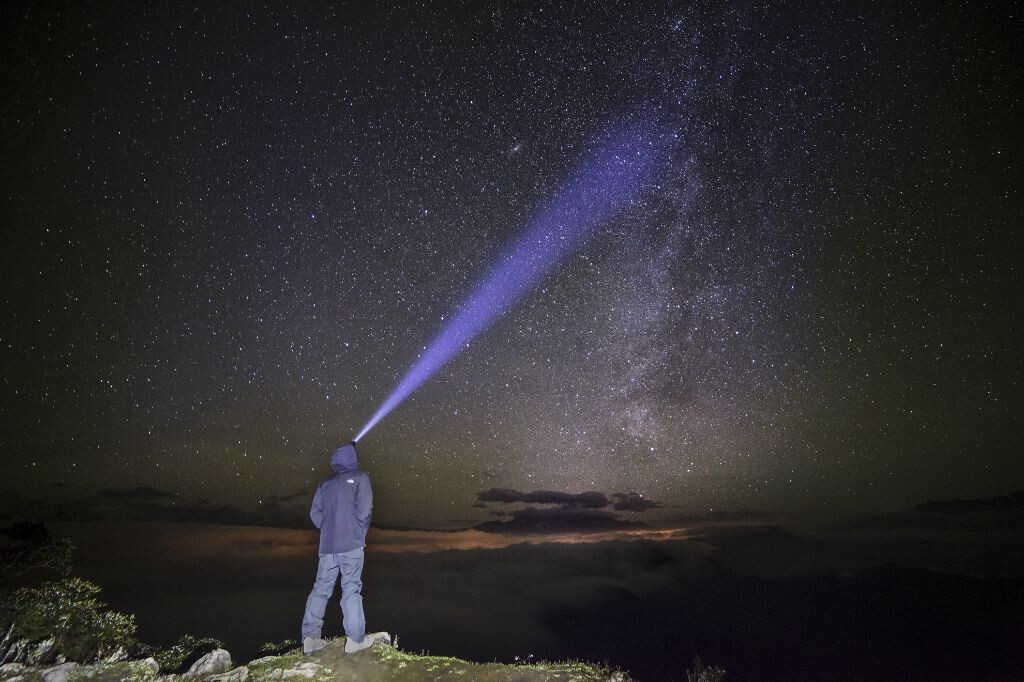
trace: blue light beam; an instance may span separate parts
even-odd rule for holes
[[[481,332],[527,293],[569,253],[624,205],[637,197],[643,185],[654,173],[659,155],[654,124],[645,122],[621,127],[608,136],[606,142],[589,155],[554,196],[549,206],[535,218],[529,226],[478,284],[470,296],[438,334],[355,437],[354,442],[358,441]]]

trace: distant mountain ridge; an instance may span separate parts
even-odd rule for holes
[[[915,507],[914,511],[935,513],[954,514],[999,511],[1007,511],[1024,510],[1024,490],[1009,495],[990,498],[979,498],[967,500],[960,499],[931,501],[927,501]]]

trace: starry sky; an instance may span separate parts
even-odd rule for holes
[[[0,488],[24,495],[142,486],[239,505],[315,488],[333,446],[351,439],[478,281],[614,122],[641,115],[658,119],[668,163],[642,193],[359,443],[361,460],[374,480],[379,521],[443,525],[484,518],[472,505],[481,490],[639,493],[675,514],[754,508],[808,514],[907,507],[929,498],[1004,494],[1023,486],[1019,336],[1021,181],[1019,16],[953,3],[902,3],[884,8],[841,3],[400,3],[376,3],[40,3],[4,2],[2,149],[4,252]]]

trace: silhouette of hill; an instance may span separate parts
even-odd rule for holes
[[[950,514],[958,514],[999,511],[1011,511],[1024,510],[1024,491],[1017,491],[1011,495],[988,498],[978,498],[969,500],[955,499],[951,500],[927,501],[915,507],[914,511]]]

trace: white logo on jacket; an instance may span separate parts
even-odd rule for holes
[[[354,479],[350,479],[352,478],[346,480],[346,482],[350,484],[354,484]]]

